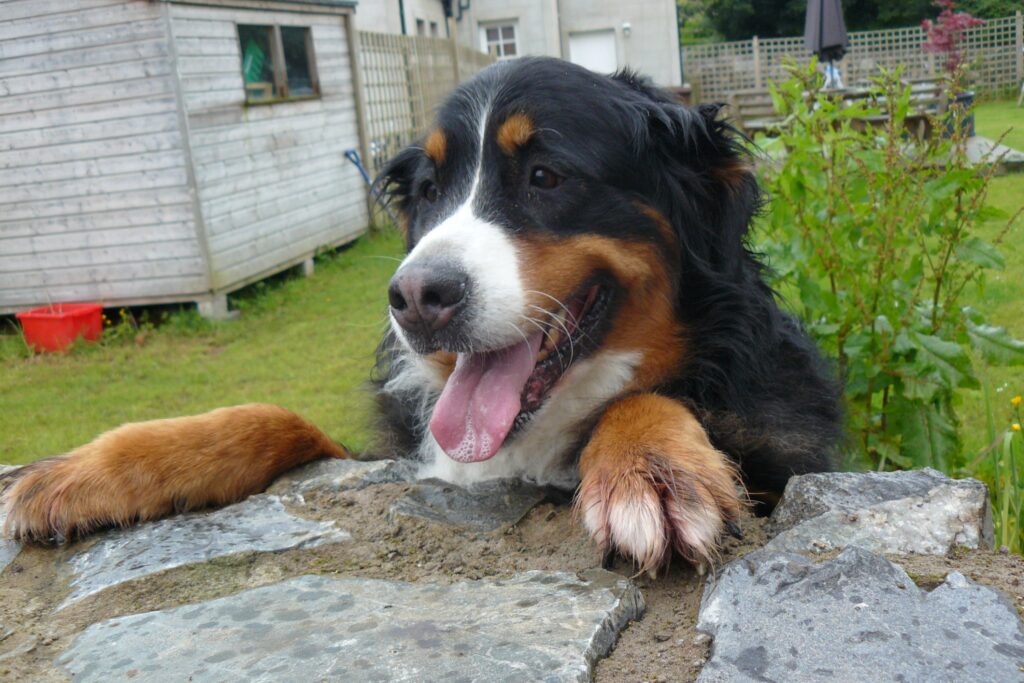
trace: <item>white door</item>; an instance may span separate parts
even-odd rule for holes
[[[574,33],[569,33],[569,58],[571,62],[582,66],[598,73],[607,74],[616,71],[618,67],[616,52],[615,33],[614,29]]]

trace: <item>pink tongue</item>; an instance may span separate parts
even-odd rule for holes
[[[521,407],[520,398],[526,382],[533,370],[542,341],[542,335],[538,332],[527,340],[499,351],[474,354],[459,354],[454,371],[448,380],[435,406],[430,425],[431,432],[444,451],[454,460],[466,463],[487,460],[495,454],[506,438]]]

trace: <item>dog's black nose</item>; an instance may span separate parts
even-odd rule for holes
[[[388,291],[389,302],[393,316],[402,328],[411,333],[428,337],[446,326],[465,303],[469,280],[468,275],[458,267],[448,262],[427,262],[415,263],[402,267],[391,280]]]

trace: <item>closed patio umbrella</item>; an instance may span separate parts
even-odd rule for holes
[[[842,59],[848,46],[848,38],[840,0],[808,0],[805,22],[804,42],[807,49],[818,57],[821,62],[829,64],[826,68],[826,87],[842,87],[838,70],[832,62]]]

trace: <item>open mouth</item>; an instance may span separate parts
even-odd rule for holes
[[[590,355],[597,347],[602,336],[601,324],[606,317],[608,306],[608,289],[596,282],[583,288],[581,292],[572,298],[559,315],[552,315],[533,369],[521,394],[521,406],[515,427],[520,426],[542,406],[559,380],[573,363]]]
[[[538,330],[512,346],[493,351],[459,354],[455,366],[435,406],[430,425],[431,432],[444,451],[457,462],[473,462],[486,460],[493,456],[511,433],[526,424],[543,405],[571,366],[590,355],[600,346],[609,318],[611,288],[604,281],[594,280],[580,288],[557,313],[548,313],[548,319],[537,321]]]

